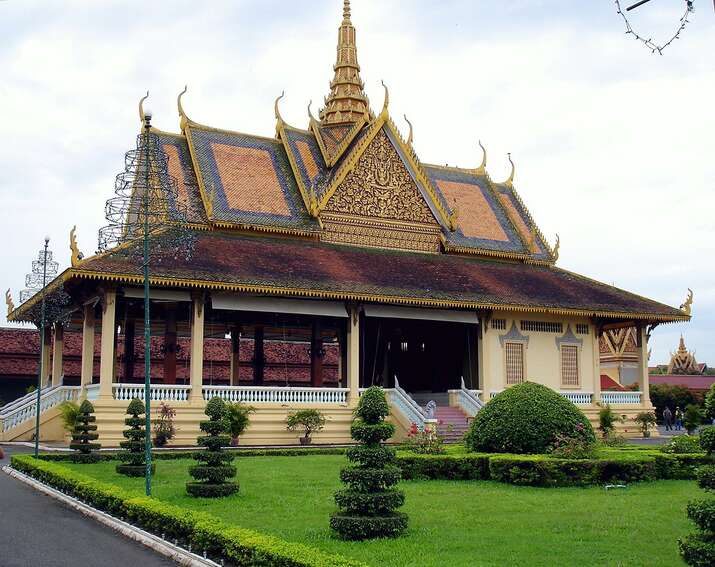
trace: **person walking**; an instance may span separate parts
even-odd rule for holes
[[[673,427],[673,414],[669,407],[666,406],[663,412],[663,417],[666,431],[672,431]]]
[[[677,431],[681,431],[683,426],[683,413],[679,406],[676,406],[675,413],[675,430]]]

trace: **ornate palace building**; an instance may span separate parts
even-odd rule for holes
[[[421,407],[431,398],[450,415],[473,416],[491,396],[526,379],[548,385],[595,417],[600,402],[610,403],[629,416],[649,407],[647,345],[650,331],[660,323],[690,320],[690,306],[677,309],[558,268],[558,247],[548,243],[515,188],[514,170],[506,181],[494,182],[487,171],[486,151],[481,164],[465,168],[431,165],[419,159],[412,145],[412,129],[405,139],[392,120],[387,87],[381,107],[372,107],[364,90],[348,0],[338,34],[337,59],[324,106],[302,128],[288,124],[280,113],[280,99],[275,102],[275,138],[266,138],[199,124],[186,114],[179,96],[180,132],[171,134],[154,128],[140,106],[143,134],[157,137],[170,177],[176,180],[179,197],[166,208],[166,230],[152,236],[151,249],[162,251],[150,269],[152,335],[164,338],[160,372],[152,376],[152,397],[177,409],[178,444],[194,444],[205,401],[214,396],[245,401],[258,408],[242,444],[292,444],[296,436],[285,431],[286,413],[297,407],[318,407],[328,416],[328,425],[316,438],[317,442],[348,442],[351,413],[362,388],[376,383],[386,387],[400,438],[414,422],[422,426],[428,418]],[[55,355],[49,389],[43,394],[43,437],[53,437],[59,400],[85,395],[95,403],[101,440],[106,446],[119,443],[128,399],[142,395],[143,370],[132,365],[134,337],[143,334],[142,266],[139,239],[84,259],[73,243],[72,264],[47,289],[69,295],[69,329],[83,333],[79,387],[63,386],[61,348]],[[601,392],[600,336],[631,327],[639,392]],[[204,348],[207,340],[231,337],[232,358],[239,361],[246,339],[251,346],[249,373],[234,363],[226,386],[209,382]],[[304,382],[290,373],[266,373],[267,343],[302,344],[309,355],[310,381]],[[4,439],[29,435],[30,420],[4,418]],[[9,320],[32,321],[38,297],[9,308]],[[177,230],[192,233],[192,254],[176,254],[169,244]],[[188,351],[186,371],[177,369],[176,344]],[[335,370],[326,368],[326,352],[336,352]],[[56,325],[54,345],[60,344],[64,327]],[[117,344],[129,345],[119,360]],[[93,365],[98,334],[99,365]]]

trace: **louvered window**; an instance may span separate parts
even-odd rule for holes
[[[577,386],[580,384],[579,375],[579,370],[578,347],[571,345],[563,345],[561,348],[561,376],[563,386]]]
[[[576,333],[580,335],[589,335],[590,333],[590,329],[589,325],[585,324],[577,324],[576,327]]]
[[[506,383],[509,385],[522,383],[524,380],[524,345],[520,343],[514,343],[508,342],[505,344],[506,366]]]
[[[506,319],[492,319],[491,323],[491,327],[492,329],[501,330],[506,330]]]
[[[557,333],[563,333],[563,324],[558,322],[529,321],[524,320],[520,322],[521,331],[534,332]]]

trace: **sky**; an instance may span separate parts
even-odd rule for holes
[[[715,223],[715,57],[715,17],[710,0],[696,0],[690,24],[661,57],[628,36],[612,0],[429,0],[353,0],[352,7],[363,79],[374,110],[382,108],[382,79],[390,87],[390,113],[406,135],[405,113],[414,125],[414,146],[421,161],[475,168],[481,161],[478,139],[488,148],[488,172],[497,182],[509,176],[508,151],[516,163],[515,185],[545,235],[553,242],[558,232],[561,240],[560,266],[677,307],[685,300],[688,286],[694,290],[693,321],[657,327],[653,335],[651,364],[666,363],[682,332],[698,360],[715,366]],[[133,147],[139,130],[137,101],[149,89],[155,127],[178,132],[176,95],[188,84],[183,106],[193,120],[216,127],[270,136],[274,134],[273,100],[285,89],[281,112],[287,123],[306,128],[308,100],[318,107],[329,90],[343,0],[236,0],[188,1],[0,0],[0,198],[0,289],[11,289],[15,302],[46,234],[62,269],[70,263],[69,230],[76,224],[80,248],[88,255],[97,249],[97,231],[104,223],[104,202],[113,195],[114,177],[123,170],[124,153]],[[632,13],[632,26],[645,37],[667,38],[678,28],[683,2],[656,0]]]

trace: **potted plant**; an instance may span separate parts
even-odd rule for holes
[[[655,414],[652,412],[640,412],[633,420],[639,425],[644,438],[650,437],[650,431],[651,427],[655,426],[657,422]]]
[[[234,447],[238,446],[240,436],[249,425],[249,415],[256,411],[254,407],[245,405],[239,402],[233,403],[226,403],[224,418],[227,423],[227,429],[231,436],[231,446]]]
[[[157,447],[163,447],[176,435],[176,429],[174,425],[174,419],[176,415],[176,410],[169,405],[163,402],[161,402],[159,407],[158,418],[153,424],[154,440],[154,445]]]
[[[67,434],[71,434],[73,432],[79,413],[79,404],[68,400],[59,405],[59,410],[63,428]]]
[[[686,407],[684,415],[683,424],[686,430],[689,435],[693,435],[697,430],[698,426],[702,424],[702,414],[700,409],[696,404],[691,404]]]
[[[315,432],[323,430],[326,420],[323,414],[319,411],[315,409],[305,409],[290,414],[287,419],[287,429],[291,431],[298,429],[302,429],[304,433],[304,437],[300,437],[300,445],[311,445],[311,435]]]

